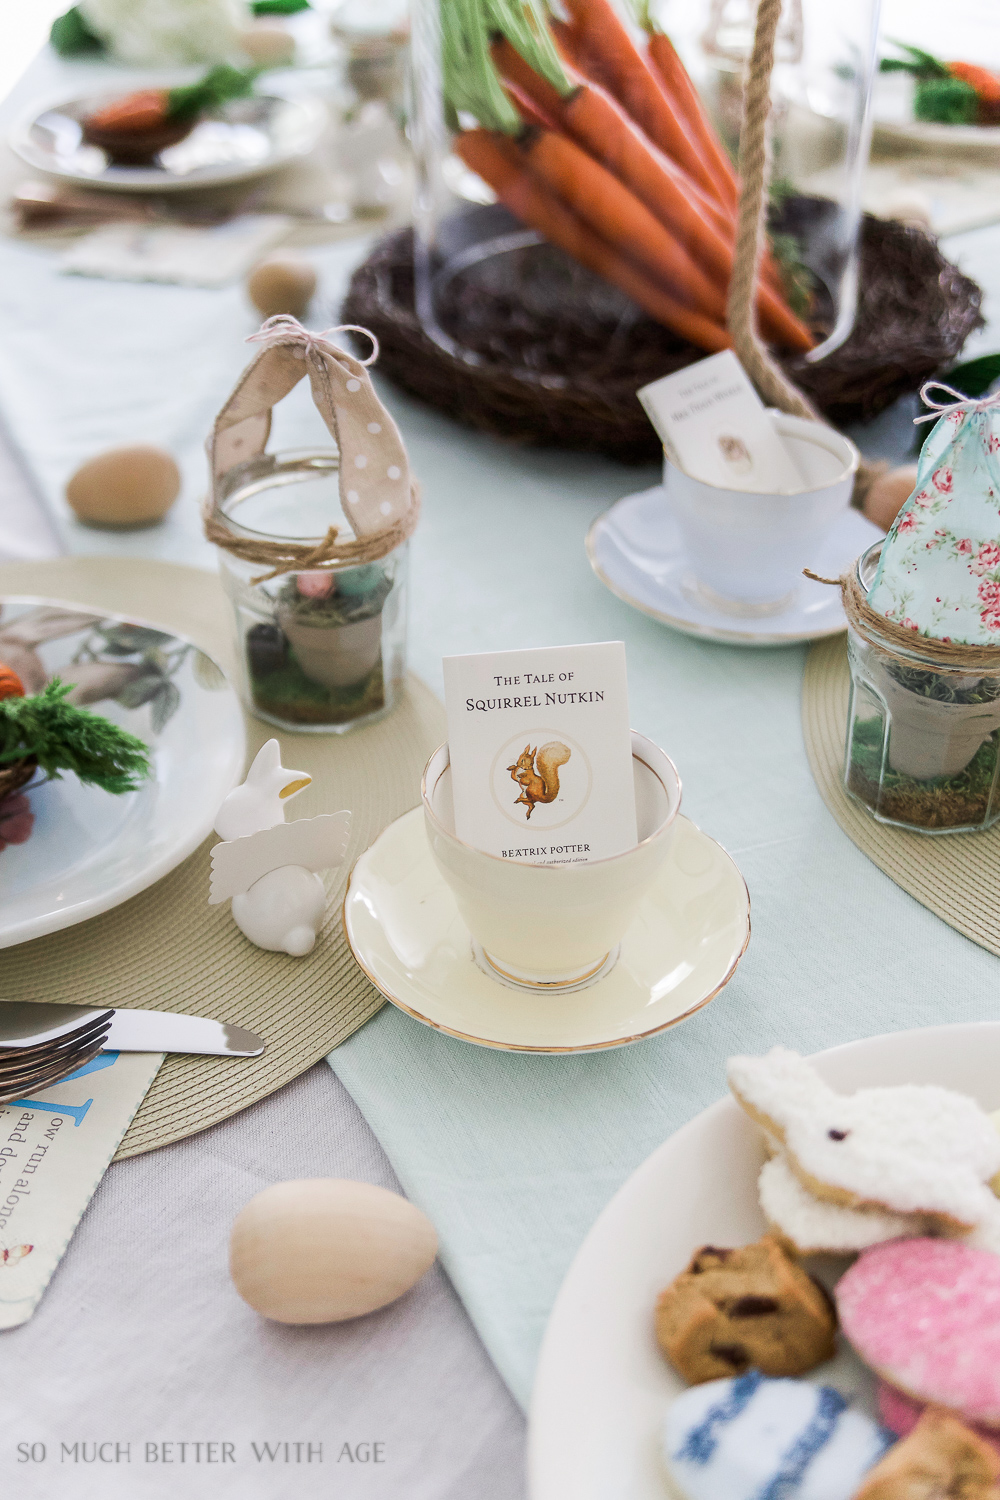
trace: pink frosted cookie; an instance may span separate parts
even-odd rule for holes
[[[928,1407],[905,1394],[879,1377],[876,1384],[876,1396],[879,1418],[883,1425],[900,1437],[905,1437],[912,1431]],[[979,1424],[972,1424],[973,1430],[1000,1454],[1000,1432]]]
[[[970,1421],[1000,1427],[1000,1256],[955,1240],[919,1238],[889,1242],[866,1250],[838,1282],[835,1293],[842,1330],[861,1358],[887,1381],[918,1401],[945,1406]]]

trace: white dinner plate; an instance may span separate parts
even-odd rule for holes
[[[387,999],[421,1022],[471,1043],[507,1050],[562,1053],[617,1047],[643,1039],[680,1022],[709,1002],[732,977],[750,938],[749,898],[744,880],[729,854],[682,815],[665,863],[622,940],[619,960],[603,979],[570,995],[522,994],[487,976],[474,961],[470,935],[460,918],[454,897],[434,862],[426,836],[423,808],[416,808],[391,824],[357,862],[345,898],[343,923],[357,962]]]
[[[764,1158],[759,1129],[728,1095],[693,1119],[659,1147],[627,1181],[598,1218],[574,1260],[557,1297],[542,1345],[531,1408],[529,1463],[531,1500],[668,1500],[656,1452],[662,1420],[670,1399],[686,1387],[658,1352],[653,1333],[653,1309],[658,1294],[702,1245],[738,1246],[759,1238],[766,1226],[757,1202],[756,1179]],[[988,1022],[928,1028],[862,1040],[819,1053],[814,1060],[822,1076],[841,1092],[877,1085],[937,1084],[971,1095],[989,1112],[1000,1106],[1000,1023]],[[852,1355],[844,1352],[810,1377],[858,1392],[859,1401],[871,1401],[867,1378]]]
[[[904,71],[875,74],[872,102],[873,140],[883,150],[899,152],[900,148],[911,153],[916,150],[932,154],[955,152],[996,157],[1000,154],[1000,125],[946,124],[919,120],[914,117],[915,79]]]
[[[772,615],[747,617],[718,608],[699,591],[665,489],[660,485],[623,498],[595,520],[585,541],[592,570],[611,592],[636,609],[682,633],[729,644],[752,646],[786,645],[831,636],[847,629],[839,589],[802,578],[793,603]],[[823,576],[835,578],[884,532],[852,507],[839,518],[823,545],[801,563]]]
[[[973,152],[994,157],[1000,156],[1000,125],[951,125],[912,119],[904,120],[875,116],[872,135],[879,146],[905,146],[911,150],[918,149],[924,152]]]
[[[327,118],[323,102],[314,98],[290,99],[265,94],[234,101],[202,119],[185,139],[162,152],[154,164],[147,166],[112,165],[104,151],[83,141],[80,120],[88,114],[127,91],[120,88],[31,109],[14,127],[9,140],[13,150],[30,166],[64,180],[92,187],[120,191],[163,192],[217,186],[266,174],[309,152],[318,140]],[[147,86],[164,87],[162,75]],[[141,80],[128,90],[144,86]]]
[[[62,602],[10,596],[0,601],[0,659],[18,673],[28,693],[37,689],[30,679],[33,672],[88,686],[84,706],[129,730],[148,744],[155,774],[134,792],[116,796],[83,784],[70,772],[46,783],[38,773],[26,789],[35,822],[27,841],[0,849],[0,948],[54,932],[112,908],[156,882],[183,861],[209,835],[221,802],[242,775],[245,758],[244,724],[238,697],[219,667],[190,642],[146,624]]]

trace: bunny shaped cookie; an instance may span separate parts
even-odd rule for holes
[[[735,1057],[729,1062],[728,1075],[733,1095],[780,1150],[780,1158],[814,1198],[855,1211],[879,1210],[888,1215],[919,1215],[923,1226],[910,1232],[960,1234],[997,1223],[997,1200],[988,1183],[1000,1166],[1000,1135],[986,1113],[970,1098],[931,1084],[862,1089],[845,1096],[827,1085],[808,1061],[782,1046],[761,1057]]]

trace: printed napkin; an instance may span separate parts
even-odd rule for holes
[[[103,1052],[57,1084],[0,1108],[0,1329],[18,1326],[31,1317],[82,1216],[163,1060],[163,1054]]]
[[[897,516],[883,546],[879,566],[867,599],[871,608],[888,619],[927,637],[958,643],[1000,645],[1000,405],[990,402],[970,403],[961,398],[959,404],[944,412],[926,441],[920,457],[916,488]]]

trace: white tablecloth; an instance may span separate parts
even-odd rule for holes
[[[443,1272],[436,1267],[399,1303],[374,1315],[342,1325],[293,1328],[263,1321],[238,1299],[226,1271],[231,1219],[253,1194],[270,1183],[292,1177],[348,1177],[400,1191],[394,1173],[354,1103],[325,1063],[270,1098],[200,1136],[110,1167],[32,1321],[2,1335],[3,1392],[0,1396],[0,1493],[12,1500],[321,1500],[519,1500],[523,1495],[523,1420],[491,1363]],[[222,1462],[224,1442],[232,1445],[233,1462]]]

